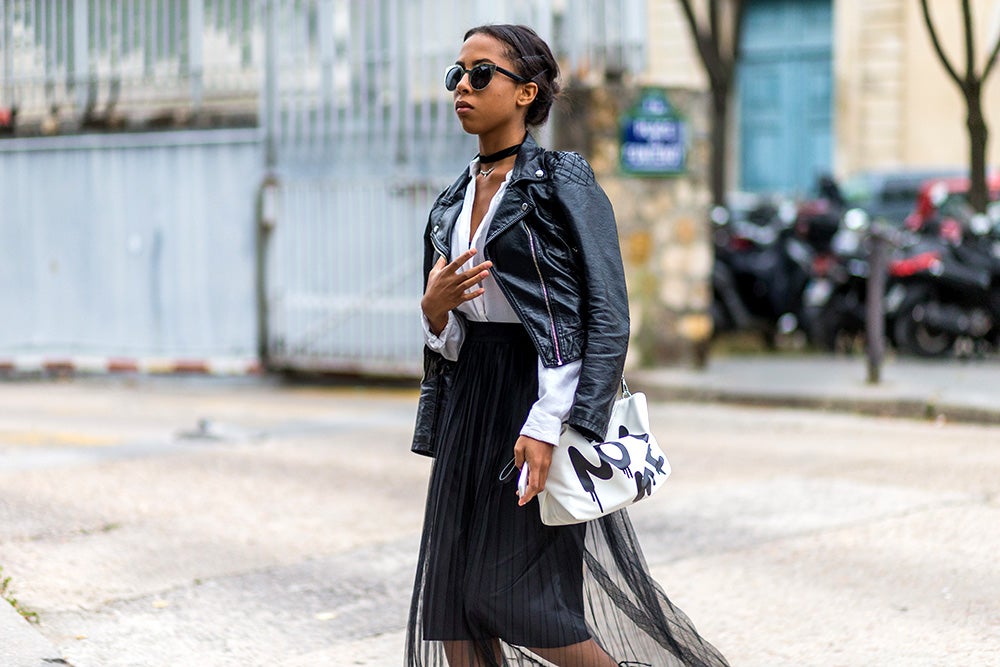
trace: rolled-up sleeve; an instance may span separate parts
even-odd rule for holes
[[[460,318],[453,312],[449,312],[447,324],[439,335],[432,334],[427,316],[420,314],[425,338],[425,343],[429,349],[440,354],[449,361],[457,361],[465,335],[465,331]]]
[[[560,433],[572,407],[583,362],[579,361],[552,368],[546,368],[540,358],[538,364],[538,398],[532,407],[520,433],[553,445],[558,445]]]

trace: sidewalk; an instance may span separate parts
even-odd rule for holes
[[[880,384],[868,385],[866,359],[862,356],[847,357],[814,355],[804,356],[754,356],[711,358],[707,369],[665,368],[629,372],[630,389],[644,391],[653,400],[720,402],[751,405],[834,410],[897,417],[1000,424],[1000,359],[948,360],[891,359],[883,365]]]

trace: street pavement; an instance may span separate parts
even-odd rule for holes
[[[417,392],[376,386],[291,386],[272,379],[97,379],[0,383],[0,564],[22,606],[38,613],[41,623],[33,626],[0,602],[0,667],[40,667],[64,662],[79,667],[399,665],[429,462],[407,451]],[[652,424],[675,469],[665,491],[631,511],[651,569],[668,593],[735,666],[1000,665],[1000,428],[1000,367],[994,362],[889,362],[879,387],[867,386],[862,359],[778,356],[715,358],[706,370],[662,369],[629,373],[631,388],[650,394]]]

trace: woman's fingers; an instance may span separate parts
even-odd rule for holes
[[[494,265],[489,261],[482,262],[465,271],[461,271],[461,266],[477,253],[476,249],[472,248],[463,253],[450,263],[445,263],[443,257],[439,258],[430,273],[422,305],[424,312],[430,318],[433,313],[448,312],[462,303],[481,297],[485,292],[484,288],[475,289],[480,282],[489,275],[489,269]]]
[[[481,296],[485,293],[485,289],[481,288],[470,292],[466,292],[461,296],[462,302],[467,302],[477,298]]]
[[[529,476],[525,494],[519,498],[518,504],[522,506],[526,504],[539,493],[543,490],[547,479],[547,467],[540,469],[536,469],[529,461]]]
[[[447,266],[451,273],[457,273],[466,262],[477,253],[477,249],[471,248],[462,253],[451,262]]]
[[[464,290],[468,289],[474,286],[489,275],[489,271],[483,270],[477,273],[469,272],[463,274],[464,280],[459,285],[460,288]]]
[[[493,266],[493,262],[488,260],[481,263],[477,265],[472,267],[465,273],[470,274],[481,272],[487,270]]]
[[[515,455],[515,463],[520,467],[526,460],[529,470],[528,481],[525,493],[517,500],[520,507],[526,504],[544,489],[549,468],[551,464],[553,445],[522,435],[518,439],[514,449]]]
[[[487,261],[479,264],[465,271],[460,271],[454,274],[457,280],[464,282],[476,282],[484,277],[488,275],[488,271],[492,266],[492,262]]]

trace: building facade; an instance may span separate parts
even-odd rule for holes
[[[968,164],[969,145],[965,125],[965,101],[939,61],[932,44],[917,0],[745,0],[744,41],[733,100],[729,183],[733,189],[803,193],[821,170],[843,177],[863,170],[962,168]],[[706,89],[707,82],[677,0],[650,0],[647,81],[671,87]],[[959,73],[965,73],[964,40],[960,3],[930,2],[930,9],[945,49]],[[1000,4],[987,0],[972,0],[977,67],[980,72],[1000,32]],[[987,125],[1000,129],[1000,78],[994,73],[982,91]],[[987,163],[1000,162],[1000,141],[990,141]]]

